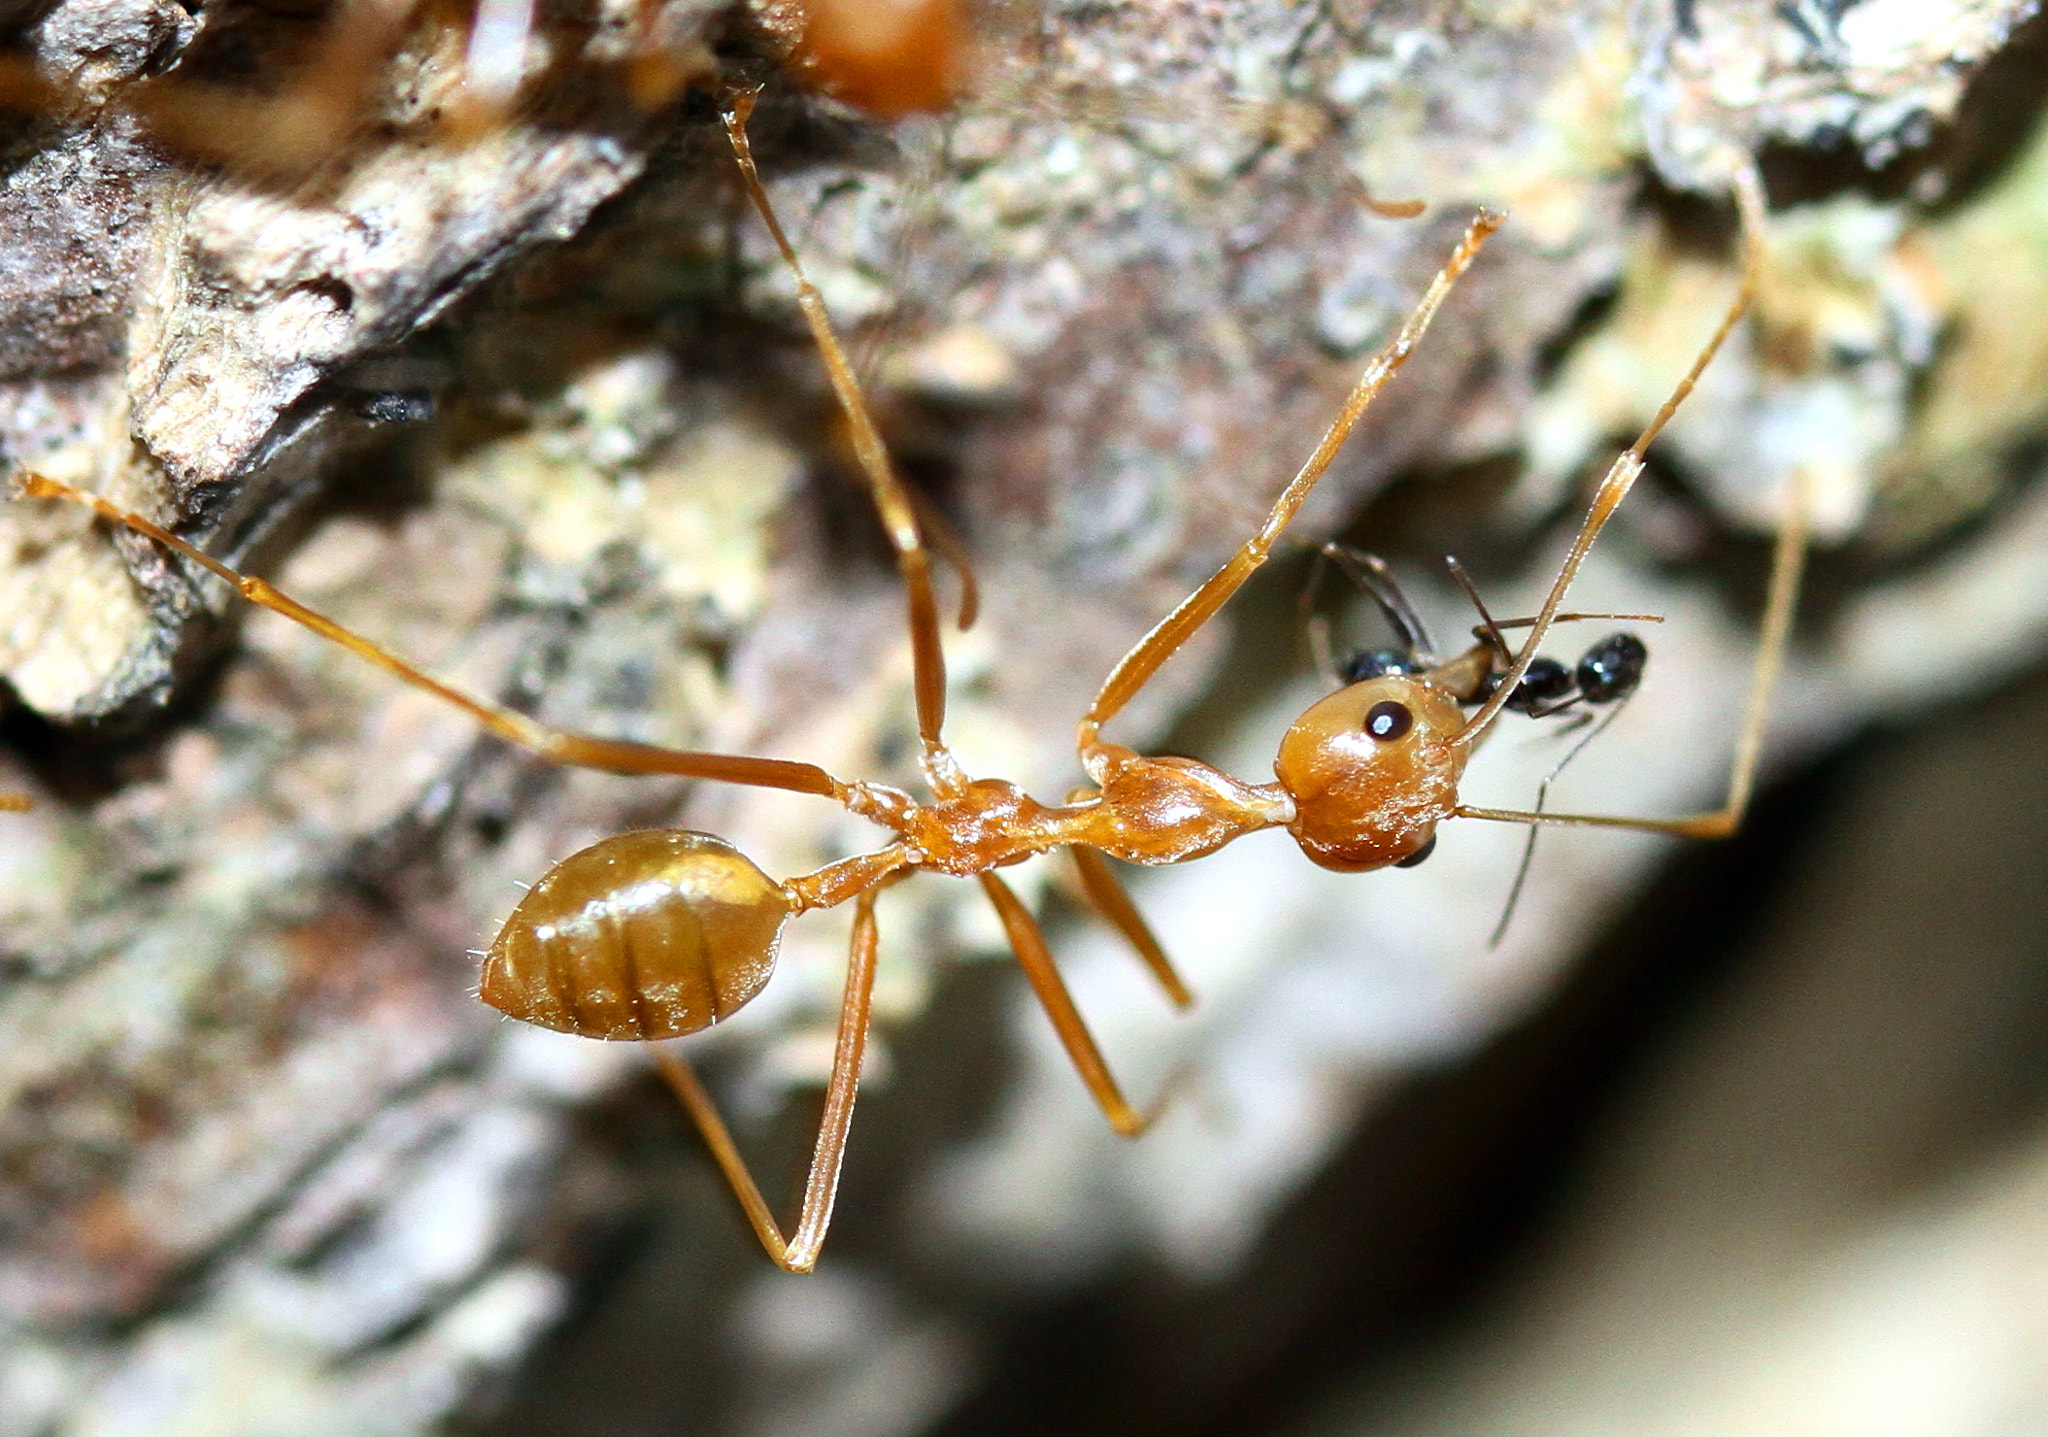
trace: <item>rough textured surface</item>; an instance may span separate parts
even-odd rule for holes
[[[1073,7],[995,17],[988,72],[960,114],[879,133],[776,82],[755,130],[778,205],[868,370],[892,386],[891,435],[976,553],[988,617],[954,646],[954,742],[970,765],[1054,794],[1071,781],[1070,724],[1115,656],[1244,535],[1479,201],[1515,216],[1303,518],[1304,541],[1351,526],[1396,475],[1410,476],[1357,534],[1383,552],[1459,549],[1507,611],[1539,593],[1579,482],[1660,403],[1733,290],[1724,189],[1734,159],[1761,147],[1778,202],[1759,313],[1695,395],[1579,592],[1581,603],[1662,613],[1652,687],[1576,769],[1565,802],[1662,812],[1713,797],[1741,698],[1761,540],[1795,466],[1815,475],[1830,544],[1777,734],[1786,753],[2035,659],[2048,632],[2048,494],[2035,483],[2048,357],[2034,286],[2048,270],[2048,144],[2033,132],[2041,31],[1965,89],[2032,8],[2023,4],[1377,6],[1366,16],[1272,1]],[[546,10],[527,109],[450,134],[458,35],[421,23],[330,149],[280,172],[179,132],[137,77],[237,79],[236,57],[314,45],[306,16],[75,3],[39,13],[18,44],[69,100],[16,121],[0,215],[0,435],[10,459],[121,497],[470,688],[608,735],[799,756],[849,774],[904,778],[911,729],[898,603],[767,242],[740,208],[707,104],[636,105],[622,14]],[[680,820],[716,829],[777,875],[814,865],[870,836],[817,804],[538,769],[435,703],[269,615],[242,622],[219,589],[72,512],[0,509],[0,664],[27,709],[9,778],[42,800],[1,845],[0,1429],[32,1432],[421,1431],[472,1401],[560,1310],[591,1219],[633,1205],[622,1162],[570,1114],[640,1066],[635,1053],[501,1025],[471,1001],[472,959],[524,880],[604,832]],[[998,954],[989,915],[934,878],[884,899],[883,1046],[829,1271],[798,1289],[755,1267],[715,1191],[697,1190],[663,1381],[738,1430],[910,1431],[957,1400],[980,1359],[976,1321],[1130,1260],[1221,1276],[1393,1073],[1460,1054],[1524,1010],[1658,857],[1632,839],[1548,841],[1509,942],[1484,944],[1520,838],[1460,829],[1415,873],[1339,880],[1259,842],[1140,886],[1205,1005],[1177,1023],[1100,934],[1059,927],[1083,1007],[1141,1091],[1184,1064],[1188,1093],[1143,1145],[1113,1145],[1034,1015],[946,1001],[944,960]],[[1286,573],[1147,692],[1119,733],[1174,741],[1261,778],[1275,734],[1321,684],[1298,666]],[[824,1070],[845,934],[827,915],[797,925],[776,982],[711,1041],[731,1107],[755,1126]],[[1494,744],[1469,791],[1517,803],[1559,752],[1519,736]],[[660,22],[681,55],[731,18],[682,3]],[[1446,633],[1468,622],[1418,559],[1417,599]],[[1415,223],[1368,214],[1357,186],[1432,204]],[[1955,664],[1901,665],[1936,644]]]

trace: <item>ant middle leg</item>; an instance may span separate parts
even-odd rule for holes
[[[1158,1116],[1158,1102],[1148,1111],[1135,1110],[1124,1096],[1056,966],[1041,928],[1025,906],[996,874],[985,871],[978,876],[997,913],[1025,975],[1082,1080],[1115,1131],[1121,1136],[1134,1137],[1144,1132]]]

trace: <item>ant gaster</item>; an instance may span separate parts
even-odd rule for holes
[[[1796,500],[1781,531],[1756,681],[1723,808],[1678,819],[1549,814],[1462,805],[1457,786],[1469,758],[1522,684],[1587,552],[1644,467],[1644,454],[1746,308],[1754,283],[1762,197],[1753,176],[1739,188],[1750,245],[1742,290],[1648,429],[1608,470],[1523,644],[1503,669],[1492,642],[1417,673],[1378,672],[1311,705],[1281,738],[1271,783],[1246,782],[1191,758],[1148,756],[1102,737],[1102,730],[1263,565],[1375,396],[1407,359],[1448,294],[1504,218],[1482,209],[1405,322],[1369,362],[1319,442],[1250,537],[1113,668],[1077,726],[1077,754],[1090,783],[1060,804],[1041,803],[1005,779],[969,777],[941,737],[947,692],[931,557],[915,504],[892,468],[836,334],[761,186],[745,132],[753,92],[730,93],[724,119],[745,190],[789,270],[905,583],[922,772],[931,800],[876,783],[843,780],[808,762],[676,750],[564,731],[459,691],[253,577],[241,575],[155,523],[55,480],[24,474],[23,493],[86,504],[236,585],[241,593],[470,714],[488,730],[551,761],[630,774],[668,774],[812,794],[832,800],[888,831],[881,847],[778,882],[717,836],[659,829],[615,835],[560,861],[518,903],[483,961],[483,1000],[514,1017],[589,1037],[651,1041],[695,1033],[732,1014],[769,980],[784,925],[799,912],[853,903],[852,941],[831,1076],[797,1223],[786,1239],[694,1070],[669,1046],[654,1050],[772,1258],[791,1271],[814,1266],[828,1228],[864,1051],[876,961],[876,895],[920,869],[976,879],[994,907],[1021,967],[1086,1085],[1118,1133],[1136,1135],[1152,1117],[1126,1100],[1064,984],[1036,920],[998,870],[1056,848],[1069,854],[1088,896],[1183,1007],[1188,990],[1112,872],[1108,858],[1156,866],[1200,858],[1251,832],[1284,827],[1315,864],[1354,873],[1413,861],[1447,818],[1600,825],[1702,837],[1732,832],[1747,802],[1769,688],[1781,655],[1803,548]]]

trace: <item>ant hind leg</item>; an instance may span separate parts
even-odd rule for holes
[[[817,1138],[807,1175],[797,1225],[786,1239],[727,1127],[691,1065],[670,1045],[655,1046],[654,1055],[663,1075],[692,1118],[770,1258],[790,1272],[808,1272],[815,1266],[828,1230],[841,1171],[867,1038],[877,952],[875,897],[886,882],[861,893],[857,899],[847,973],[833,1061]]]
[[[815,765],[794,761],[671,749],[557,729],[454,688],[399,655],[288,596],[261,578],[244,575],[151,521],[91,493],[24,470],[17,479],[22,497],[59,499],[93,509],[103,517],[142,534],[234,586],[246,601],[273,611],[338,644],[400,680],[466,712],[491,733],[554,763],[628,774],[664,774],[786,790],[831,798],[863,812],[870,792],[864,785],[844,783]]]

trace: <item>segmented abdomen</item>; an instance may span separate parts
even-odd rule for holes
[[[710,835],[682,830],[639,830],[606,839],[558,863],[521,899],[485,960],[480,997],[509,1016],[545,1027],[600,1039],[655,1040],[693,1033],[729,1016],[754,996],[769,978],[792,902],[784,890],[734,847]]]

